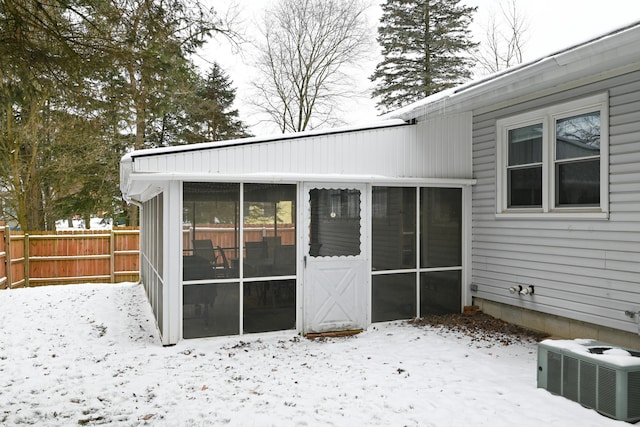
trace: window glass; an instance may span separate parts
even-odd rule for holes
[[[555,203],[557,207],[574,206],[599,206],[600,199],[600,112],[598,111],[556,120],[556,134]]]
[[[498,172],[496,185],[498,197],[496,211],[498,215],[521,212],[531,216],[569,216],[597,218],[608,218],[609,196],[607,189],[609,182],[608,165],[609,93],[601,93],[595,95],[545,107],[497,120],[496,125]]]
[[[540,207],[542,203],[542,139],[543,125],[541,123],[508,130],[508,172],[508,207]]]
[[[284,184],[244,184],[244,205],[243,209],[244,221],[244,249],[243,253],[244,261],[244,277],[295,275],[296,255],[295,243],[296,193],[296,186]]]
[[[403,319],[409,319],[416,316],[416,273],[401,273],[403,274],[375,275],[372,278],[372,322],[379,322]]]
[[[600,112],[598,111],[562,119],[556,120],[556,160],[579,158],[594,156],[599,156],[600,152]]]
[[[519,128],[508,130],[508,162],[509,166],[523,165],[542,162],[542,137],[543,127],[541,123]]]
[[[542,204],[542,166],[508,170],[507,175],[509,191],[508,196],[508,207],[540,207]]]
[[[425,268],[460,266],[462,255],[461,244],[462,222],[462,207],[461,188],[421,188],[421,197],[420,222],[421,226],[420,241],[420,267]]]
[[[581,161],[568,163],[557,163],[556,182],[556,205],[561,207],[564,206],[598,206],[600,202],[600,160]]]
[[[309,227],[310,239],[309,255],[314,257],[347,256],[355,256],[361,253],[361,245],[360,202],[361,198],[360,191],[355,189],[311,189],[309,193],[311,214]]]
[[[234,278],[238,277],[238,267],[233,265],[232,260],[237,259],[239,250],[239,184],[221,183],[185,183],[183,191],[183,280],[194,280]]]
[[[390,270],[406,268],[415,268],[416,262],[416,188],[388,187],[373,187],[372,194],[372,263],[373,270]]]

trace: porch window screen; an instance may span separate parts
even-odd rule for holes
[[[372,277],[372,322],[379,322],[403,319],[409,319],[416,316],[416,273],[402,273],[400,274],[378,275]]]
[[[183,280],[197,280],[221,278],[238,278],[238,270],[231,265],[230,260],[237,257],[239,233],[238,229],[239,213],[239,184],[219,183],[184,183],[183,218]]]
[[[257,277],[295,275],[296,249],[295,229],[296,225],[296,186],[284,184],[244,184],[243,227],[243,236],[244,277]]]
[[[183,338],[192,338],[230,335],[239,334],[239,289],[237,283],[209,283],[184,286],[183,291]]]
[[[403,187],[374,187],[372,191],[372,264],[373,270],[391,270],[407,268],[415,268],[416,264],[416,189]]]
[[[462,300],[462,190],[458,188],[373,187],[372,192],[372,321],[376,322],[403,319],[430,314],[456,313],[460,311]]]
[[[452,267],[461,266],[462,256],[461,238],[462,230],[462,207],[461,190],[457,188],[421,188],[421,206],[420,213],[421,217],[420,250],[420,267],[425,268]]]
[[[284,184],[244,184],[243,227],[243,275],[245,279],[242,284],[243,298],[243,333],[249,333],[282,330],[295,328],[296,320],[296,280],[292,278],[296,273],[296,185]]]
[[[421,273],[420,278],[420,315],[423,316],[431,314],[439,315],[443,314],[460,312],[461,298],[461,270],[455,271],[436,271]]]
[[[315,257],[348,256],[355,256],[361,254],[361,194],[359,190],[353,189],[329,189],[319,188],[310,190],[309,194],[310,198],[311,219],[310,228],[310,242],[309,255]]]
[[[255,184],[192,182],[183,184],[183,338],[192,338],[291,329],[296,325],[296,249],[295,244],[296,186],[287,184]]]

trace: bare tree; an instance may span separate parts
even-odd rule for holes
[[[492,13],[488,21],[487,26],[485,31],[486,39],[480,44],[480,48],[476,56],[477,64],[483,74],[491,74],[505,69],[523,62],[523,50],[526,43],[526,35],[528,31],[528,19],[521,12],[518,8],[517,0],[506,0],[500,3],[500,20],[496,19],[496,15]]]
[[[281,132],[296,132],[315,128],[328,123],[335,123],[339,100],[353,95],[355,84],[348,70],[351,66],[355,66],[365,58],[373,43],[373,30],[368,24],[366,17],[367,4],[361,1],[337,0],[280,0],[265,14],[261,30],[263,42],[258,45],[258,53],[255,64],[259,74],[253,84],[257,96],[252,102],[257,109],[269,117],[268,121],[276,124]]]

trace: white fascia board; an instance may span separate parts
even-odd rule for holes
[[[143,186],[160,182],[177,181],[208,182],[238,182],[267,183],[280,182],[285,183],[308,182],[357,182],[394,185],[414,185],[418,184],[429,185],[458,186],[473,185],[478,181],[474,179],[423,178],[390,177],[381,175],[356,175],[334,174],[285,174],[279,173],[261,174],[226,174],[186,173],[135,173],[130,176],[132,183]]]
[[[130,182],[130,178],[132,171],[133,163],[131,158],[122,158],[120,165],[120,190],[125,200],[130,201],[126,198],[130,192],[130,188],[131,184]]]
[[[123,189],[123,196],[126,201],[145,202],[160,192],[164,184],[172,181],[205,182],[284,183],[288,184],[306,182],[343,183],[364,183],[382,186],[426,186],[449,187],[460,187],[471,186],[477,183],[476,179],[421,178],[412,178],[392,177],[377,175],[352,175],[330,174],[249,174],[227,175],[198,173],[194,174],[186,173],[132,173],[129,177],[126,193]]]

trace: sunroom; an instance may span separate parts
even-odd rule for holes
[[[287,135],[139,151],[124,156],[121,164],[122,190],[126,199],[141,206],[141,276],[165,345],[184,339],[290,330],[304,334],[364,330],[372,323],[437,313],[460,312],[470,298],[466,291],[468,280],[471,172],[469,115],[461,114],[438,120],[408,123],[398,120],[381,122],[373,125]]]

